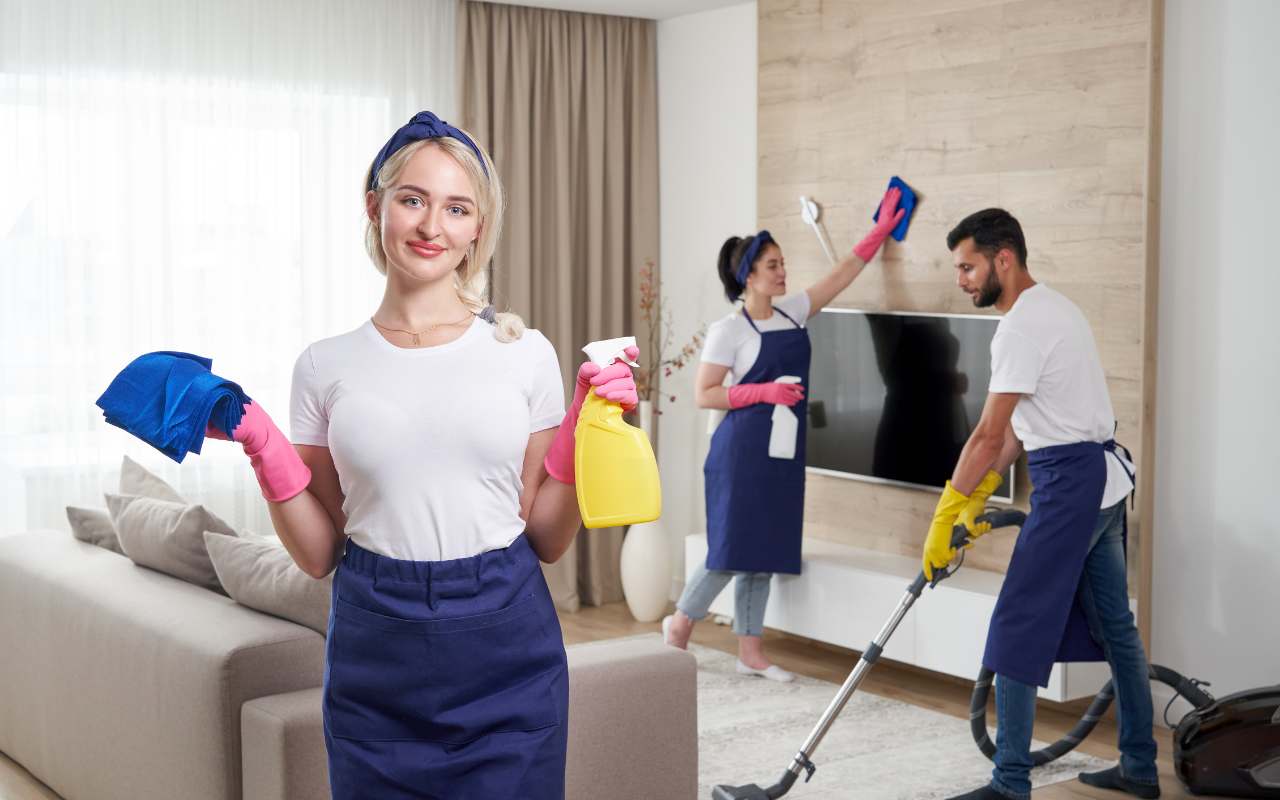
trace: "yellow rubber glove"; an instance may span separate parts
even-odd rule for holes
[[[959,515],[970,501],[970,497],[957,492],[948,481],[935,509],[933,519],[924,546],[922,560],[924,574],[927,580],[933,580],[933,570],[944,568],[954,558],[955,552],[951,545],[953,530]]]
[[[964,525],[968,529],[970,542],[966,545],[966,549],[972,546],[975,540],[991,530],[991,524],[986,522],[979,523],[975,520],[985,512],[986,503],[993,492],[1001,486],[1003,479],[999,473],[989,470],[980,483],[970,495],[968,503],[958,516],[957,522]]]

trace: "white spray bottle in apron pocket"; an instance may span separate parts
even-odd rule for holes
[[[778,404],[773,409],[768,451],[769,457],[789,460],[795,458],[799,427],[799,419],[794,410],[786,405]],[[785,375],[777,378],[775,382],[779,383],[800,384],[802,380],[796,376]]]

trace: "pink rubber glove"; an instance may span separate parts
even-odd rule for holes
[[[251,401],[244,406],[244,416],[230,438],[241,444],[251,463],[265,498],[272,502],[283,502],[301,493],[310,484],[311,474],[292,445],[260,406]],[[206,437],[228,440],[226,434],[211,424],[206,427]]]
[[[629,365],[618,360],[603,369],[593,362],[587,361],[580,366],[577,376],[573,400],[558,429],[544,462],[544,466],[550,476],[563,483],[571,484],[575,482],[574,454],[575,448],[575,432],[581,408],[589,390],[595,388],[596,394],[604,399],[620,403],[624,411],[630,411],[638,405],[638,396],[634,379]],[[624,352],[629,360],[636,361],[639,354],[638,347],[627,347]]]
[[[865,262],[870,262],[884,241],[903,218],[905,210],[897,210],[897,206],[901,196],[901,190],[895,187],[888,190],[882,200],[877,221],[871,231],[853,248],[853,252]]]
[[[804,388],[802,384],[769,382],[771,383],[749,383],[732,385],[728,390],[728,400],[732,410],[755,404],[762,403],[792,407],[804,398]]]

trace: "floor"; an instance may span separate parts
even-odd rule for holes
[[[860,689],[966,719],[971,686],[957,679],[883,661],[870,673]],[[773,660],[794,672],[840,684],[856,661],[857,653],[767,630],[765,643]],[[562,615],[565,644],[657,632],[658,623],[636,623],[622,602]],[[0,800],[57,800],[61,799],[14,762],[0,753]],[[1056,740],[1074,724],[1086,705],[1082,702],[1065,706],[1043,705],[1038,715],[1035,736],[1042,741]],[[1172,770],[1170,732],[1158,727],[1159,759],[1163,797],[1175,800],[1192,797],[1177,780]],[[1077,800],[1082,797],[1115,800],[1125,795],[1095,789],[1072,780],[1035,791],[1037,800]],[[1091,737],[1080,746],[1082,750],[1102,758],[1115,759],[1115,725],[1109,718],[1101,722]],[[729,627],[707,623],[699,624],[692,637],[695,642],[729,652],[736,652],[736,641]]]
[[[890,662],[881,662],[869,673],[858,691],[868,691],[965,719],[968,715],[972,684],[948,676]],[[776,663],[794,672],[841,684],[857,661],[858,653],[769,630],[765,634],[767,652]],[[659,631],[658,623],[637,623],[622,602],[562,615],[561,620],[566,644]],[[1069,704],[1040,704],[1034,736],[1041,741],[1055,741],[1072,728],[1088,705],[1087,700]],[[1185,790],[1173,773],[1171,732],[1161,726],[1156,729],[1162,797],[1166,800],[1183,800],[1195,797]],[[1094,788],[1072,780],[1035,790],[1036,800],[1078,800],[1082,798],[1113,800],[1130,796]],[[1114,718],[1109,714],[1080,746],[1080,750],[1108,760],[1116,759]],[[729,627],[704,621],[696,627],[691,641],[736,654],[736,639]],[[987,713],[994,719],[994,704]]]

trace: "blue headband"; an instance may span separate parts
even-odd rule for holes
[[[767,230],[762,230],[754,236],[738,264],[735,276],[738,284],[744,288],[752,265],[765,245],[775,241]]]
[[[373,190],[377,175],[387,160],[399,150],[412,142],[436,138],[453,138],[461,142],[474,152],[486,176],[488,176],[487,168],[479,147],[462,131],[441,120],[429,111],[421,111],[406,124],[396,131],[375,157],[370,171],[367,189]]]

